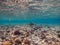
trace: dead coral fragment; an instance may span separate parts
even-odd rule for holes
[[[9,41],[5,41],[4,43],[3,41],[3,45],[11,45],[13,44]]]
[[[18,31],[20,30],[16,30],[15,32],[14,30],[14,35],[20,35],[22,33]]]
[[[22,42],[18,39],[16,40],[15,41],[16,44],[21,44]]]
[[[29,40],[25,38],[23,41],[23,45],[24,44],[30,45],[30,41]]]
[[[60,38],[60,34],[56,35]]]

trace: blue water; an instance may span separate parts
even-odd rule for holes
[[[45,11],[39,10],[35,9],[37,10],[33,9],[29,9],[23,10],[18,9],[9,11],[10,10],[7,10],[3,11],[5,10],[0,10],[0,25],[16,25],[19,24],[17,25],[23,24],[21,25],[25,24],[28,24],[32,22],[38,24],[44,24],[51,25],[49,24],[54,25],[60,25],[60,7],[51,7],[53,8],[49,8],[49,9]],[[56,12],[55,10],[56,8]]]
[[[3,25],[13,25],[17,24],[15,25],[20,24],[27,24],[32,22],[38,24],[47,24],[56,25],[60,25],[60,23],[59,19],[32,19],[22,20],[24,19],[21,20],[17,19],[19,20],[15,19],[17,20],[10,20],[12,21],[6,20],[0,20],[0,24]]]

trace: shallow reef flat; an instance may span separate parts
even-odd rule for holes
[[[57,30],[55,27],[47,26],[43,26],[39,25],[29,24],[30,25],[26,25],[20,26],[21,25],[11,26],[0,26],[0,45],[60,45],[60,29],[59,31],[57,27]]]

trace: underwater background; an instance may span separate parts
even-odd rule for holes
[[[22,24],[20,25],[27,24],[28,24],[32,22],[37,24],[50,25],[60,25],[60,0],[34,0],[30,2],[29,2],[27,6],[24,5],[25,4],[21,4],[19,5],[17,2],[16,5],[12,6],[6,5],[4,3],[0,3],[0,25],[18,25]],[[22,8],[19,6],[22,5],[26,6],[24,7]],[[5,1],[0,1],[0,2],[4,2]]]

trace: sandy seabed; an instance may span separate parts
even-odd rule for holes
[[[56,29],[55,27],[45,26],[38,25],[30,24],[31,25],[27,25],[19,26],[20,25],[12,26],[0,26],[0,45],[60,45],[60,30]]]

